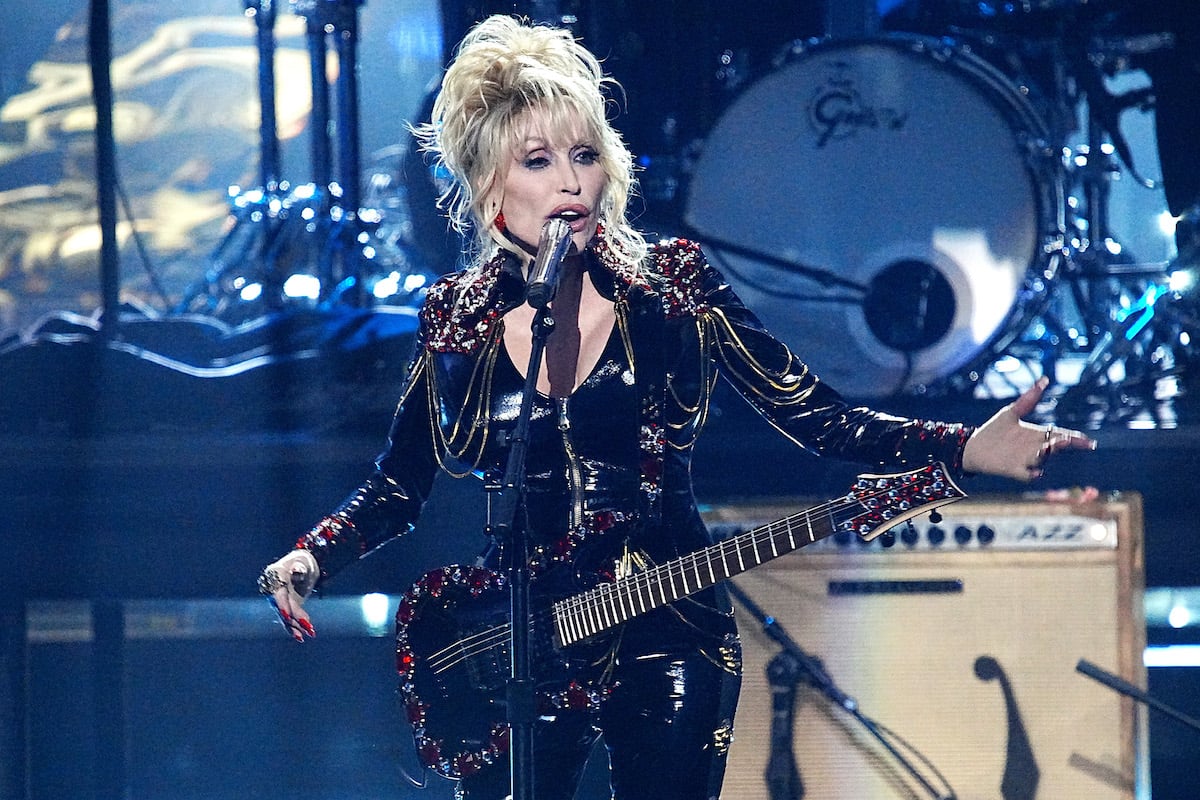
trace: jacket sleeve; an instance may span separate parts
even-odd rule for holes
[[[320,567],[318,586],[350,563],[412,529],[430,492],[439,464],[433,443],[429,370],[431,366],[424,330],[418,330],[415,354],[410,361],[398,406],[393,418],[386,448],[377,459],[372,473],[329,515],[321,520],[294,545],[312,553]]]
[[[822,381],[796,354],[766,330],[754,314],[746,308],[726,281],[702,256],[694,259],[692,291],[698,294],[695,309],[704,347],[725,379],[773,426],[797,444],[816,454],[888,468],[917,466],[941,460],[954,475],[962,475],[962,452],[974,428],[965,424],[897,417],[847,403],[837,391]]]

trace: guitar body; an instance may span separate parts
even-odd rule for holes
[[[512,666],[509,648],[511,596],[506,575],[478,567],[447,566],[423,575],[402,599],[397,612],[397,667],[401,680],[399,692],[413,730],[420,762],[445,777],[461,778],[506,757],[509,749],[506,690]],[[546,590],[565,581],[560,575],[532,582],[530,601],[534,623],[530,637],[537,714],[542,715],[594,708],[604,692],[594,681],[594,663],[607,652],[603,637],[568,648],[555,646],[549,624],[549,609],[555,596]]]

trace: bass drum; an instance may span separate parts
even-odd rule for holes
[[[1018,89],[993,67],[952,42],[898,34],[872,40],[826,40],[795,47],[777,70],[756,82],[723,113],[704,144],[689,183],[684,222],[747,305],[820,376],[849,397],[875,397],[923,391],[994,352],[1021,333],[1056,272],[1064,238],[1061,160],[1038,116]]]

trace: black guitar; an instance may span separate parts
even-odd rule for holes
[[[603,690],[579,675],[589,661],[585,643],[629,620],[843,530],[869,541],[896,525],[965,496],[940,463],[901,473],[861,476],[844,496],[729,538],[685,556],[598,584],[586,591],[565,596],[537,590],[553,582],[535,579],[531,592],[535,618],[531,639],[540,712],[586,707],[599,701]],[[449,566],[424,574],[402,598],[397,613],[397,668],[401,678],[400,693],[413,731],[421,763],[447,778],[461,778],[507,756],[510,736],[503,696],[509,674],[510,599],[506,574],[478,567]]]

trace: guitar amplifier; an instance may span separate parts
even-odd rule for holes
[[[724,800],[847,800],[942,797],[960,800],[1056,798],[1131,800],[1145,776],[1144,717],[1133,701],[1075,671],[1081,658],[1145,687],[1141,497],[1123,493],[1104,501],[1080,504],[1028,500],[970,499],[944,507],[937,523],[924,516],[869,543],[840,533],[742,574],[734,582],[769,621],[736,603],[744,648],[744,680],[723,796]],[[736,533],[797,511],[796,506],[728,506],[707,510],[706,520],[717,535]],[[785,632],[803,653],[819,661],[841,696],[818,689],[778,654],[785,648],[769,632]]]

